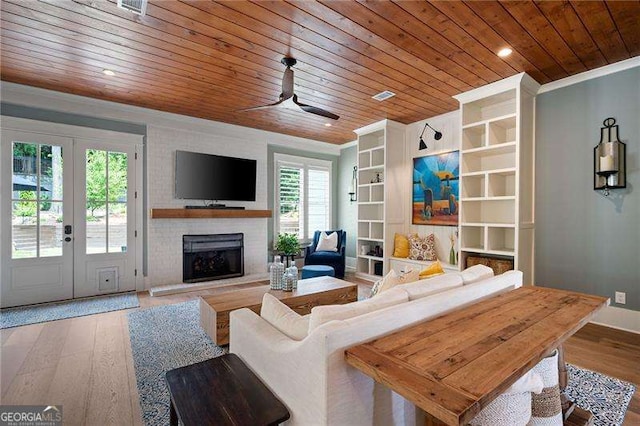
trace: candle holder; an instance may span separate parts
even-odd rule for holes
[[[594,149],[594,190],[603,190],[603,195],[608,196],[611,189],[622,188],[626,188],[626,144],[618,140],[618,127],[614,118],[608,118],[603,121],[604,127],[601,128],[601,138],[600,142]]]
[[[353,166],[352,180],[350,186],[350,188],[348,194],[350,197],[350,202],[354,202],[357,201],[358,184],[357,183],[357,166]]]

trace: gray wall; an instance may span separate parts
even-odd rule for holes
[[[536,102],[536,252],[535,277],[536,285],[558,288],[611,297],[611,305],[640,311],[640,67],[631,69],[538,95]],[[600,128],[604,119],[614,117],[619,127],[619,139],[627,144],[627,189],[613,190],[608,197],[593,189],[593,149],[600,140]],[[614,301],[614,291],[626,292],[626,305],[617,305]]]
[[[338,208],[338,214],[336,224],[337,228],[345,230],[347,235],[346,257],[356,257],[357,217],[357,202],[350,202],[350,197],[348,193],[351,184],[353,173],[353,168],[356,164],[357,145],[347,148],[343,149],[338,160],[338,188],[337,192]]]
[[[267,152],[267,169],[268,209],[273,210],[275,205],[274,200],[275,195],[274,154],[277,153],[303,157],[327,160],[332,162],[332,215],[333,227],[337,226],[337,221],[338,203],[337,199],[338,185],[338,156],[333,155],[316,153],[302,150],[294,149],[273,145],[268,145]],[[271,261],[271,249],[273,248],[274,232],[274,222],[272,217],[268,221],[268,261]]]

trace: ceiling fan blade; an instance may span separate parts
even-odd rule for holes
[[[297,95],[293,95],[293,102],[300,107],[303,111],[321,116],[335,120],[339,120],[339,116],[337,115],[322,109],[321,108],[308,105],[298,102]]]
[[[241,109],[235,111],[242,112],[247,111],[251,111],[265,109],[278,106],[279,105],[285,101],[287,99],[281,98],[280,100],[274,103],[266,105]]]
[[[285,70],[282,81],[282,91],[281,96],[280,94],[281,99],[288,99],[292,97],[294,93],[294,74],[293,70],[288,66]]]

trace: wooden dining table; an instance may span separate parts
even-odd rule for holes
[[[609,298],[548,288],[528,286],[498,295],[346,350],[345,355],[349,364],[411,401],[427,414],[427,424],[463,425],[470,422],[479,412],[523,375],[583,326],[601,309],[609,304]]]

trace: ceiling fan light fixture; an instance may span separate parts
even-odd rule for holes
[[[500,50],[499,50],[497,54],[498,56],[503,58],[508,56],[513,52],[511,48],[506,47]]]

